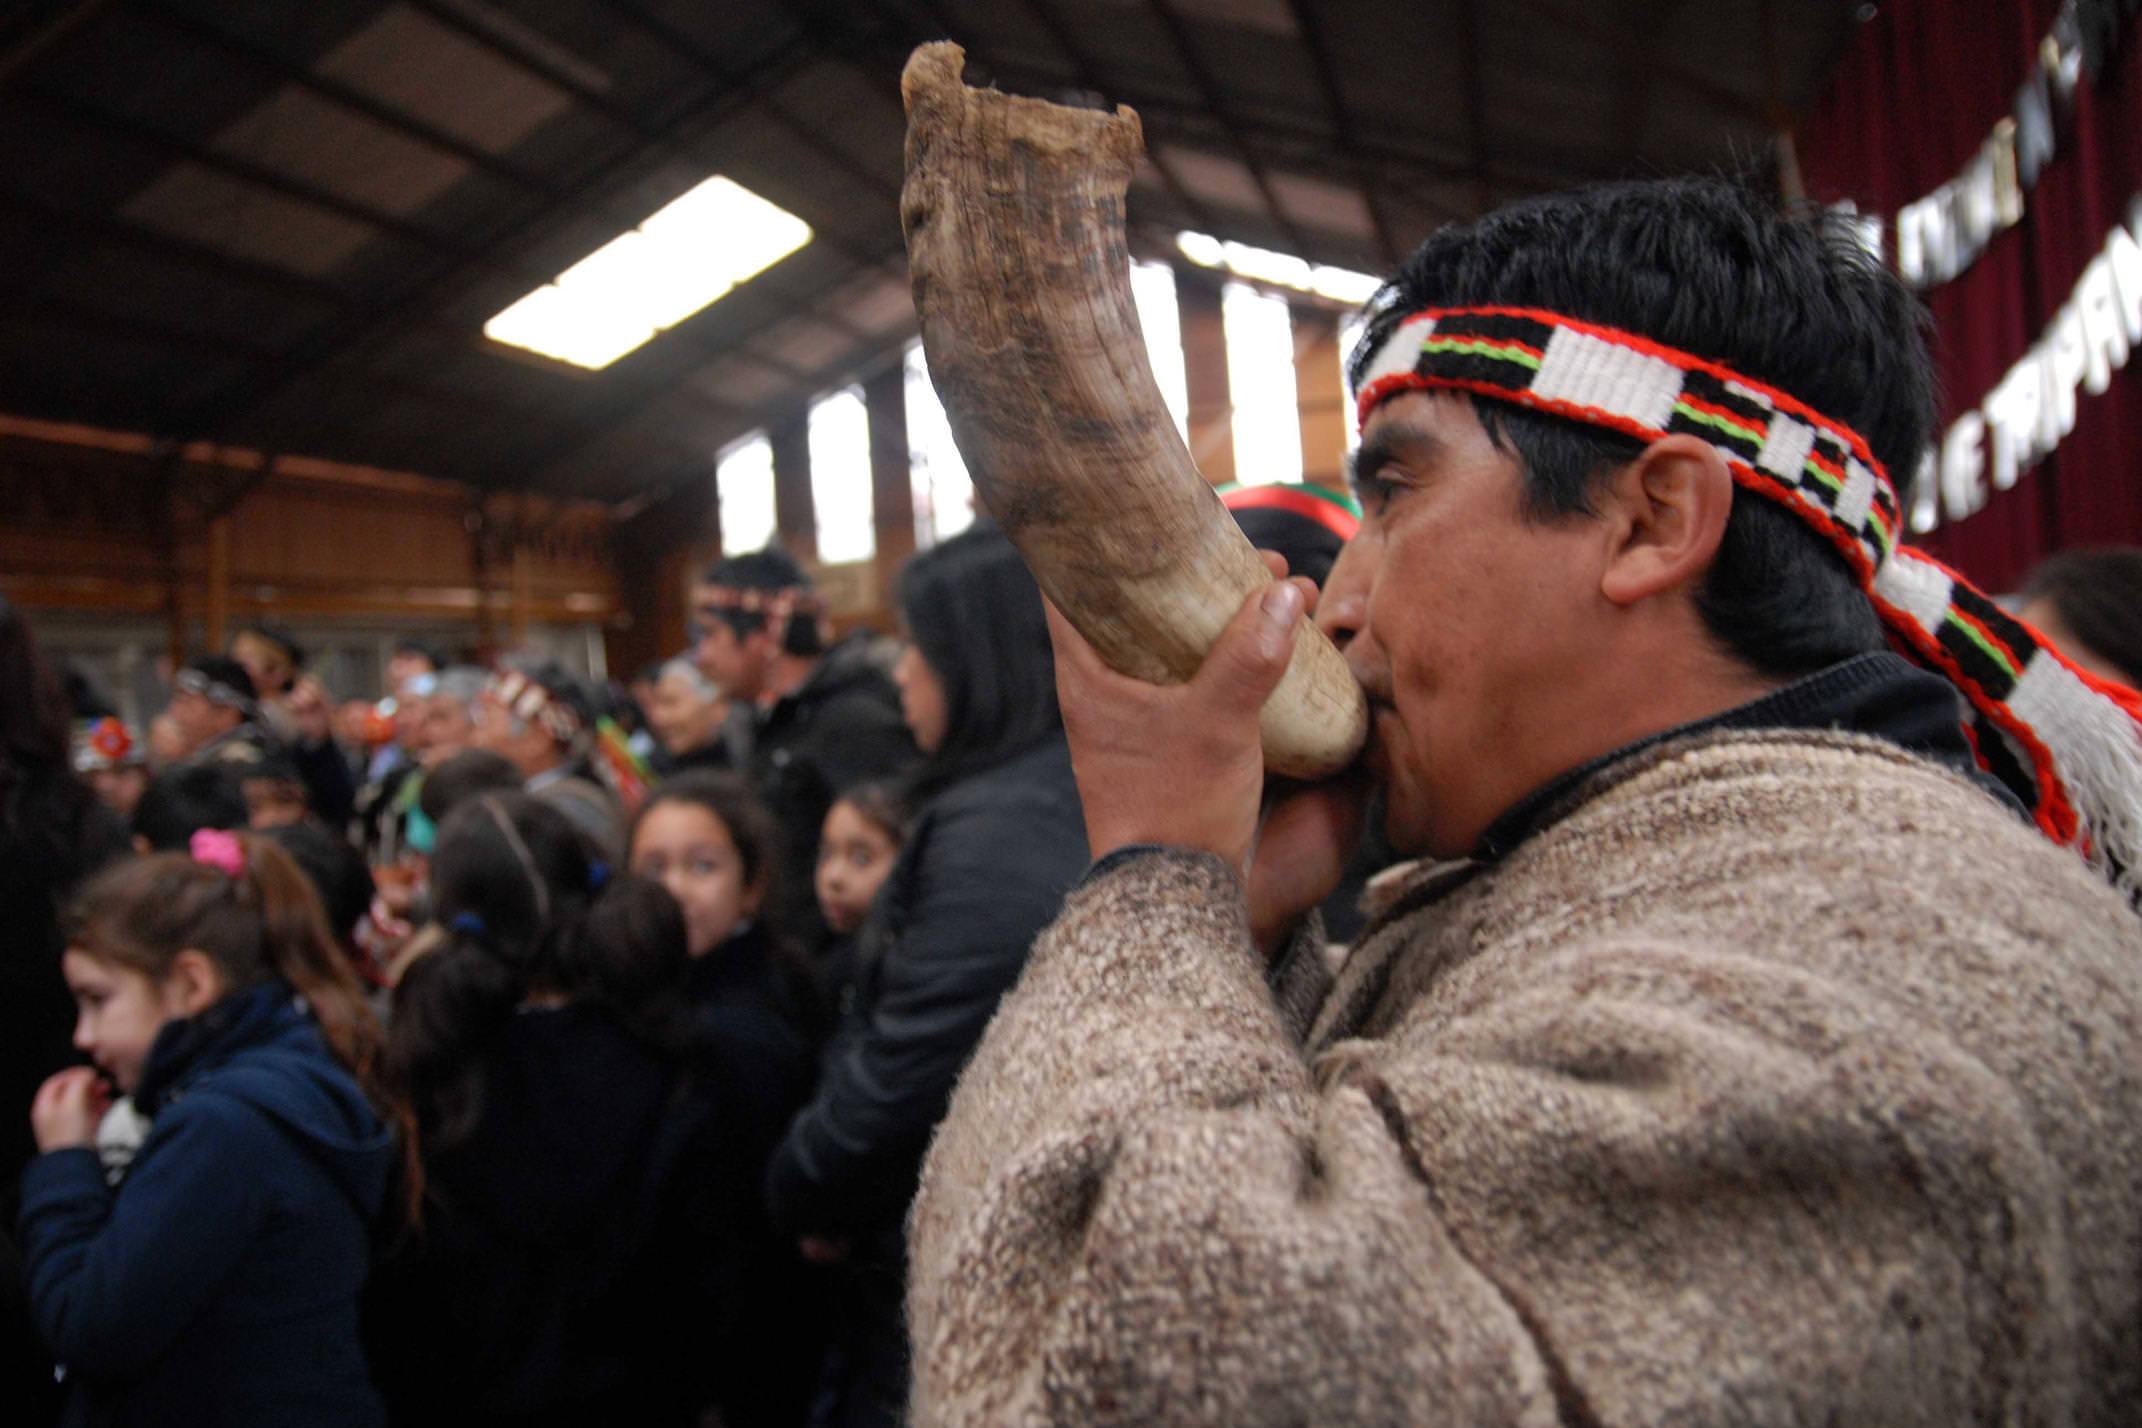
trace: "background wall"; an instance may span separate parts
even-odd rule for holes
[[[1885,218],[1885,251],[1895,256],[1897,212],[1956,178],[2015,109],[2019,91],[2041,60],[2042,47],[2063,7],[2059,0],[1885,0],[1874,19],[1860,27],[1818,108],[1798,133],[1798,151],[1810,196],[1825,202],[1852,199],[1863,213]],[[1925,290],[1943,396],[1938,433],[1987,400],[2003,378],[2049,330],[2117,225],[2142,226],[2131,206],[2142,194],[2142,51],[2131,16],[2117,23],[2118,44],[2102,74],[2080,78],[2071,105],[2053,103],[2055,153],[2023,197],[2022,220],[1999,234],[1962,274]],[[2101,393],[2078,393],[2073,431],[2006,491],[1965,481],[1920,543],[1992,590],[2010,589],[2041,559],[2061,548],[2085,544],[2142,542],[2142,361],[2131,361]],[[2122,8],[2118,0],[2099,0],[2087,8],[2111,18]],[[1954,512],[1983,500],[1982,508],[1959,518]]]

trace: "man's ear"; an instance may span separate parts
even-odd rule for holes
[[[1677,434],[1660,438],[1614,475],[1601,494],[1602,516],[1608,522],[1613,544],[1601,575],[1600,592],[1615,605],[1630,606],[1656,595],[1694,586],[1708,572],[1721,543],[1734,498],[1734,481],[1717,449],[1692,435]]]
[[[163,979],[162,986],[166,1007],[174,1016],[188,1017],[196,1015],[222,998],[227,990],[226,980],[213,959],[199,949],[185,948],[174,957]]]

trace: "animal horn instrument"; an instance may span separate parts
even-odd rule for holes
[[[939,42],[916,49],[901,78],[908,121],[901,214],[926,357],[956,441],[980,493],[1048,595],[1111,667],[1151,683],[1186,682],[1249,593],[1272,578],[1186,450],[1151,374],[1129,284],[1123,201],[1143,140],[1137,114],[1069,108],[965,85],[961,47]],[[1266,767],[1285,776],[1316,777],[1346,766],[1361,747],[1367,722],[1363,694],[1331,641],[1304,620],[1287,671],[1260,713]]]

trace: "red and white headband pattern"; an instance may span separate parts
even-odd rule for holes
[[[582,721],[571,706],[557,699],[539,683],[518,671],[507,671],[494,676],[489,687],[490,695],[515,718],[523,723],[538,723],[557,744],[570,747],[576,743],[583,729]]]
[[[2142,869],[2142,695],[2079,670],[2049,642],[1933,558],[1901,544],[1901,507],[1887,473],[1859,434],[1778,390],[1712,361],[1622,331],[1539,310],[1503,307],[1426,309],[1401,320],[1369,358],[1356,398],[1361,421],[1390,396],[1409,390],[1463,390],[1654,442],[1674,433],[1697,437],[1717,451],[1739,485],[1791,510],[1840,552],[1870,598],[1898,651],[1954,682],[1974,711],[1966,728],[1984,765],[2013,789],[2049,838],[2077,848],[2131,890]]]

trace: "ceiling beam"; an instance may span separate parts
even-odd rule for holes
[[[1106,88],[1072,31],[1049,0],[1026,0],[1027,7],[1049,32],[1053,40],[1070,63],[1079,86],[1090,93],[1105,97]],[[1210,209],[1187,188],[1170,163],[1154,148],[1148,147],[1146,158],[1170,195],[1200,229],[1209,231],[1218,225]]]
[[[0,185],[0,212],[12,211],[32,220],[42,230],[51,230],[93,242],[106,242],[199,269],[242,284],[275,289],[286,295],[338,311],[356,307],[358,298],[345,288],[273,265],[240,257],[181,238],[116,215],[94,215],[61,208],[33,194]]]
[[[520,454],[500,464],[538,470],[554,467],[630,423],[648,407],[673,391],[682,378],[674,374],[661,374],[630,387],[615,386],[593,410],[568,415],[532,437]],[[769,301],[763,317],[731,335],[725,350],[731,355],[798,315],[789,305]],[[879,256],[878,267],[904,254],[904,248],[889,248]],[[852,353],[832,368],[836,375],[854,360]]]
[[[577,101],[632,135],[642,153],[666,153],[703,168],[706,160],[687,141],[659,129],[538,51],[476,24],[457,11],[434,0],[400,0],[416,10],[527,73],[568,92]],[[771,101],[760,95],[748,107],[775,118],[839,169],[897,202],[899,185],[889,185],[834,146],[785,118]],[[837,313],[817,312],[816,316],[856,339],[868,336]],[[860,258],[853,244],[818,231],[813,236],[853,260]],[[702,72],[722,87],[742,82],[724,67],[718,70],[702,64]],[[808,305],[810,300],[773,279],[763,279],[787,300]],[[536,285],[551,281],[547,274]],[[632,219],[633,227],[646,216]]]
[[[208,48],[219,50],[272,77],[305,90],[359,116],[513,186],[541,195],[549,189],[545,178],[354,87],[293,62],[254,41],[168,5],[165,0],[130,0],[130,9]]]
[[[39,24],[33,24],[23,36],[0,51],[0,89],[24,71],[39,57],[110,7],[113,0],[74,0],[63,5],[48,19]]]
[[[289,384],[331,362],[354,356],[369,346],[409,329],[413,319],[444,304],[446,291],[482,270],[478,261],[446,258],[398,292],[370,301],[346,319],[320,327],[267,370],[174,416],[174,424],[190,436],[212,436],[239,422]],[[606,193],[644,152],[644,148],[585,163],[577,177],[558,184],[545,183],[550,201],[530,204],[517,216],[477,238],[486,253],[502,253],[529,242],[566,212],[601,212],[614,202]],[[779,83],[810,55],[803,44],[783,44],[760,55],[752,65],[753,85],[741,90],[706,92],[663,122],[661,132],[673,132],[693,123],[713,123],[747,105],[757,90]],[[267,62],[285,70],[295,68],[270,58]],[[635,213],[626,227],[646,216]]]
[[[201,167],[347,220],[432,253],[467,258],[473,251],[450,235],[350,199],[261,164],[214,149],[205,148],[139,122],[35,85],[20,91],[18,97],[79,127],[107,135],[125,144],[169,160]],[[547,275],[531,278],[534,285],[550,280]]]
[[[1275,228],[1295,255],[1307,257],[1315,250],[1281,205],[1267,170],[1234,121],[1222,89],[1201,56],[1182,17],[1163,0],[1146,0],[1146,7],[1168,35],[1177,57],[1248,171]]]
[[[1313,65],[1339,148],[1353,152],[1359,143],[1350,109],[1346,106],[1331,48],[1320,16],[1310,0],[1289,0],[1290,11]],[[1396,267],[1402,254],[1381,199],[1378,180],[1356,175],[1356,186],[1365,204],[1386,271]]]
[[[748,74],[686,33],[630,0],[597,0],[601,5],[652,35],[720,85],[733,86],[748,82]],[[769,97],[762,96],[755,101],[754,108],[852,178],[897,203],[900,184],[858,162],[853,155],[815,131]],[[822,50],[815,35],[805,26],[804,35]],[[431,0],[416,0],[428,5]]]

